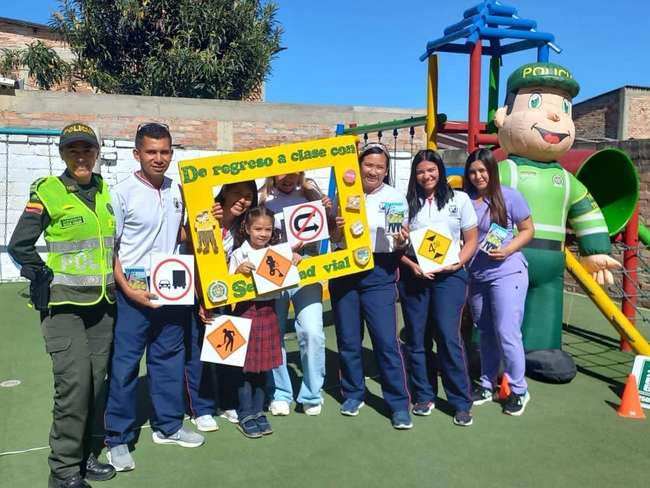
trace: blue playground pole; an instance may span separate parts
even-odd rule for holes
[[[333,201],[335,197],[336,191],[336,180],[335,175],[333,167],[330,172],[330,176],[327,195]],[[323,254],[327,253],[329,245],[329,240],[322,240],[319,254]],[[344,134],[345,124],[337,124],[336,129],[336,136],[340,136]]]

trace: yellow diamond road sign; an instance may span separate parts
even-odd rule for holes
[[[452,242],[449,238],[430,229],[426,233],[418,250],[418,254],[438,264],[442,265]]]

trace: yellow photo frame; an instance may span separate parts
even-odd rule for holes
[[[198,271],[198,276],[204,303],[207,309],[251,299],[257,297],[252,277],[241,274],[230,274],[218,222],[209,215],[214,201],[213,188],[216,186],[329,167],[333,168],[341,216],[345,219],[344,233],[346,248],[311,257],[305,257],[298,265],[301,286],[371,269],[374,265],[372,255],[371,242],[360,176],[355,136],[344,136],[303,142],[247,151],[181,161],[178,165]]]

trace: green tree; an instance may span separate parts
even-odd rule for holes
[[[254,0],[61,0],[60,11],[53,15],[51,25],[69,45],[75,57],[73,70],[77,78],[88,82],[98,90],[107,93],[229,99],[242,99],[258,88],[270,72],[272,59],[281,51],[280,42],[282,31],[276,19],[277,7],[272,1]]]
[[[62,60],[54,50],[39,40],[33,42],[23,49],[2,49],[0,52],[0,74],[4,76],[11,77],[16,76],[22,66],[28,67],[31,76],[38,87],[45,90],[49,90],[54,86],[66,82],[72,86],[71,70],[70,66]]]

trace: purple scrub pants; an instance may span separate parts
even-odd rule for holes
[[[523,270],[485,282],[470,281],[470,302],[473,318],[480,332],[481,377],[480,382],[483,387],[491,389],[496,388],[501,359],[504,364],[504,371],[508,376],[511,389],[514,393],[521,395],[527,391],[527,384],[524,377],[525,371],[525,360],[521,328],[528,285],[528,274]]]

